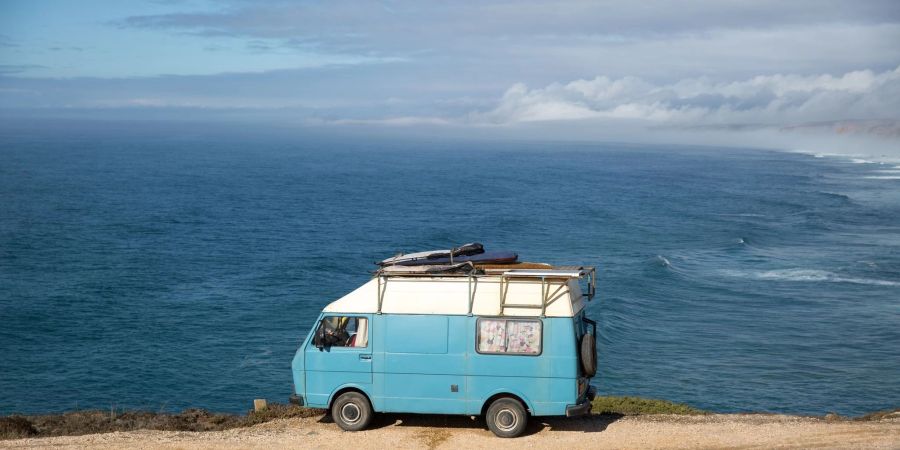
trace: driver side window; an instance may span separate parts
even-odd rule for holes
[[[324,318],[320,323],[315,336],[317,346],[328,347],[352,347],[363,348],[368,346],[368,319],[364,317],[340,316],[330,316]]]

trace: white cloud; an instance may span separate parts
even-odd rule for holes
[[[805,122],[868,119],[900,119],[900,67],[875,74],[872,70],[853,71],[837,76],[784,74],[757,76],[742,81],[714,82],[704,78],[690,78],[671,83],[655,84],[636,77],[609,78],[603,75],[589,80],[581,79],[564,84],[554,83],[542,88],[531,89],[520,83],[510,87],[493,110],[470,114],[469,120],[476,123],[505,124],[527,122],[593,119],[625,119],[680,126],[754,124],[782,126]]]

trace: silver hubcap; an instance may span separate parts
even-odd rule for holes
[[[352,403],[349,403],[344,405],[341,409],[341,417],[344,422],[349,423],[354,423],[360,420],[361,415],[360,410],[358,406]]]
[[[508,409],[503,409],[498,412],[495,421],[497,428],[504,431],[508,431],[514,429],[518,422],[518,416],[512,410]]]

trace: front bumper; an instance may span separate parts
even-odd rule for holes
[[[583,399],[575,405],[568,405],[566,408],[566,417],[572,417],[581,416],[590,414],[592,407],[592,401],[595,397],[595,390],[593,386],[590,386]]]
[[[302,396],[299,396],[295,394],[291,394],[289,398],[289,402],[292,404],[300,406],[304,406],[304,400]]]

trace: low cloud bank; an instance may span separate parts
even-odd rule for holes
[[[808,123],[829,121],[898,119],[900,112],[900,67],[875,74],[872,70],[852,71],[839,76],[825,75],[768,75],[735,82],[714,82],[704,78],[685,79],[669,84],[655,84],[636,77],[610,78],[603,76],[588,80],[577,80],[565,84],[555,83],[542,88],[529,88],[523,84],[515,84],[507,90],[495,108],[489,111],[471,113],[469,120],[476,123],[502,124],[593,119],[616,119],[645,121],[651,124],[683,127],[696,126],[718,126],[729,127],[753,125],[787,127]]]

